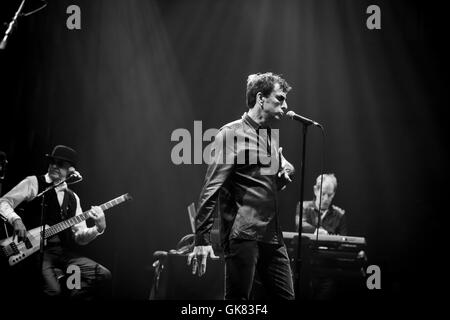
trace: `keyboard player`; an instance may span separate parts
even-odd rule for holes
[[[336,193],[337,181],[336,176],[333,173],[329,174],[323,174],[322,197],[319,211],[319,200],[320,193],[321,175],[317,176],[316,183],[313,188],[315,198],[311,201],[305,201],[303,204],[302,233],[312,233],[342,235],[347,235],[347,229],[344,210],[332,204],[333,199]],[[336,281],[331,275],[316,273],[312,273],[311,280],[312,298],[319,300],[327,300],[336,297],[337,287]],[[300,204],[298,202],[296,212],[296,227],[298,228],[300,208]],[[320,225],[319,222],[319,213],[320,215]]]
[[[323,174],[322,198],[320,212],[320,225],[317,230],[319,214],[319,203],[321,175],[317,176],[316,183],[313,188],[315,198],[311,201],[306,201],[303,203],[302,232],[305,233],[312,233],[319,232],[319,234],[326,234],[347,235],[347,230],[345,214],[344,210],[332,204],[333,199],[335,195],[337,186],[337,180],[334,174]],[[299,215],[300,209],[300,202],[298,202],[296,210],[296,227],[298,228]]]

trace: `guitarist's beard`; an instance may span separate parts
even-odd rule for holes
[[[58,183],[64,178],[62,173],[57,169],[50,168],[48,172],[48,177],[49,175],[50,180],[52,180],[52,184],[56,184]]]

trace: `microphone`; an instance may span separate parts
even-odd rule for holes
[[[290,117],[292,119],[301,122],[306,125],[313,125],[317,126],[322,127],[319,123],[305,117],[301,116],[297,114],[293,111],[291,110],[286,113],[286,115]]]
[[[74,177],[72,178],[77,178],[80,182],[83,179],[81,175],[78,171],[76,171],[74,167],[69,167],[68,172],[69,172],[68,179]]]

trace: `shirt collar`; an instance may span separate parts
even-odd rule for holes
[[[253,128],[256,130],[263,129],[270,129],[270,127],[268,126],[264,126],[259,124],[250,117],[246,111],[241,118],[246,122]]]
[[[45,182],[49,184],[53,182],[52,181],[50,178],[48,173],[46,173],[44,177],[45,177]]]

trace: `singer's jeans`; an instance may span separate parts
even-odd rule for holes
[[[63,292],[67,290],[70,298],[77,299],[90,300],[99,297],[107,297],[110,285],[111,275],[110,271],[101,265],[90,259],[79,255],[72,251],[67,249],[63,249],[60,245],[46,247],[44,254],[44,258],[42,274],[44,283],[44,293],[48,296],[59,296]],[[74,284],[76,282],[71,279],[65,280],[62,284],[58,281],[55,269],[59,269],[68,277],[74,276],[75,272],[70,272],[66,274],[67,269],[69,265],[74,265],[80,267],[81,279],[81,289],[75,289],[67,288],[67,282]]]
[[[258,297],[251,294],[256,273],[266,294],[263,298],[274,300],[286,299],[290,300],[294,299],[294,295],[292,274],[289,259],[285,245],[270,244],[251,240],[231,239],[225,254],[225,299],[230,300],[247,300]]]

